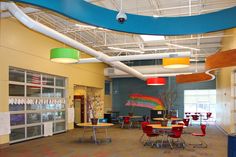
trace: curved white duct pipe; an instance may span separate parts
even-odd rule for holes
[[[22,23],[29,28],[57,40],[82,51],[97,58],[99,60],[112,66],[115,66],[116,68],[126,72],[133,76],[134,76],[140,79],[145,80],[146,78],[139,72],[122,63],[117,61],[115,62],[110,62],[110,57],[107,55],[97,51],[82,44],[48,27],[36,21],[35,21],[28,16],[22,11],[13,3],[12,2],[8,3],[4,2],[0,2],[1,4],[1,9],[5,9],[7,10]]]
[[[166,58],[177,57],[189,57],[191,54],[191,52],[181,52],[176,53],[161,53],[153,54],[137,55],[120,56],[109,57],[109,61],[111,62],[116,61],[124,61],[137,60],[141,60],[158,59]],[[86,58],[85,59],[81,59],[77,62],[80,64],[81,63],[92,63],[101,62],[101,61],[95,58]]]
[[[205,72],[205,67],[204,63],[198,63],[197,67],[196,64],[192,64],[187,68],[183,68],[176,70],[177,69],[164,68],[160,65],[139,66],[133,66],[132,68],[138,71],[144,75],[144,77],[148,78],[148,77],[173,76],[180,74],[184,74],[183,73],[187,74],[191,73],[195,73],[197,69],[197,72]],[[110,77],[114,78],[117,77],[130,77],[130,75],[129,74],[119,70],[120,69],[112,68],[108,68],[104,69],[104,75]]]

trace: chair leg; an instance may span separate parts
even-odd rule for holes
[[[167,138],[168,142],[171,148],[172,150],[173,148],[173,147],[172,143],[168,137]]]
[[[132,126],[132,122],[130,122],[129,128],[133,127]]]
[[[163,147],[164,137],[164,135],[162,138],[161,147]]]
[[[151,137],[148,137],[148,140],[144,143],[144,147],[145,146],[149,145],[151,141]]]
[[[186,145],[185,141],[181,136],[180,138],[182,142],[183,150],[186,146]]]
[[[141,142],[143,138],[144,134],[145,133],[143,133],[139,140]]]

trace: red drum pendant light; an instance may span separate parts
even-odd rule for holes
[[[147,85],[165,85],[166,83],[166,79],[161,77],[156,77],[158,78],[148,78],[146,81]]]

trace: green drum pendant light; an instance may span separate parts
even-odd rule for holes
[[[50,55],[50,59],[52,62],[63,63],[77,63],[79,58],[79,53],[76,49],[68,48],[53,48],[52,50],[51,48]]]

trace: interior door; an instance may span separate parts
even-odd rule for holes
[[[75,116],[75,121],[76,125],[78,123],[84,123],[84,118],[85,114],[84,107],[85,103],[84,100],[84,96],[82,95],[76,95],[74,96],[74,100]]]
[[[79,99],[74,99],[74,106],[75,114],[74,119],[75,117],[74,122],[77,124],[81,122],[81,111],[80,113],[81,105],[81,100]]]

